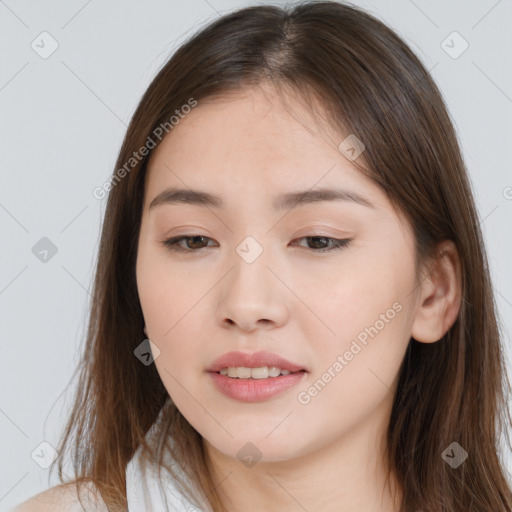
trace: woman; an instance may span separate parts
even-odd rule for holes
[[[510,421],[505,394],[508,389],[488,267],[473,196],[454,129],[441,96],[431,77],[405,43],[380,21],[352,6],[331,2],[313,2],[285,9],[267,6],[242,9],[214,21],[179,48],[150,85],[133,116],[109,186],[88,336],[81,367],[79,391],[59,449],[58,467],[61,480],[65,452],[72,450],[76,481],[53,489],[20,506],[19,510],[40,510],[58,497],[51,510],[69,510],[83,500],[87,510],[174,510],[221,511],[270,510],[422,512],[453,511],[503,512],[512,510],[512,495],[499,454],[499,435]]]

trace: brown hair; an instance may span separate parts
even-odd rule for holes
[[[256,6],[234,11],[210,23],[181,46],[164,65],[146,91],[131,120],[115,168],[120,169],[160,126],[193,97],[199,103],[267,80],[283,92],[286,87],[298,92],[313,111],[312,100],[317,100],[330,114],[325,120],[341,134],[355,133],[366,145],[360,169],[382,189],[395,207],[405,213],[414,229],[418,262],[425,265],[434,254],[438,243],[446,239],[454,241],[461,261],[462,301],[457,320],[440,341],[427,345],[411,339],[402,365],[388,432],[388,460],[404,491],[400,511],[503,512],[512,510],[512,494],[499,456],[501,436],[511,422],[506,396],[510,387],[505,370],[496,309],[478,216],[458,141],[441,94],[425,68],[404,42],[379,20],[353,6],[335,2],[307,2],[288,7]],[[111,187],[103,224],[86,343],[82,355],[76,399],[59,448],[58,468],[61,481],[65,453],[71,450],[76,482],[92,481],[110,510],[126,510],[125,469],[140,443],[150,458],[160,459],[165,445],[204,495],[215,512],[225,510],[216,491],[201,437],[173,405],[154,365],[144,366],[134,355],[134,349],[145,339],[143,318],[135,280],[135,266],[144,195],[144,181],[151,150]],[[470,454],[467,460],[454,470],[440,456],[452,442],[457,442]],[[147,445],[144,437],[164,406],[165,412],[156,449]]]

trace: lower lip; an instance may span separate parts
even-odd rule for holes
[[[247,402],[256,402],[266,400],[298,384],[305,376],[307,372],[301,371],[286,375],[282,375],[278,377],[271,377],[263,379],[241,379],[228,377],[214,372],[209,373],[218,389],[225,395],[236,400]]]

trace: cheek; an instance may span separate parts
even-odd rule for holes
[[[171,339],[176,328],[196,306],[208,289],[208,283],[198,282],[193,272],[173,266],[165,256],[156,251],[148,250],[142,250],[137,261],[137,286],[141,306],[148,331],[155,341],[160,340],[167,344],[166,339]]]
[[[396,382],[408,342],[405,315],[402,309],[383,329],[361,331],[368,336],[340,338],[334,343],[319,357],[320,362],[304,386],[297,390],[295,409],[298,417],[304,418],[307,429],[322,432],[324,439],[337,437],[341,434],[355,429],[382,408],[391,407],[396,387]],[[294,423],[293,428],[302,428]],[[365,339],[364,343],[359,339]]]
[[[410,298],[407,294],[413,284],[413,277],[409,276],[405,266],[401,272],[383,264],[387,271],[383,272],[374,262],[361,258],[357,261],[352,261],[344,267],[332,267],[325,274],[320,276],[310,273],[300,277],[293,286],[304,304],[297,304],[294,316],[301,325],[301,329],[321,353],[347,350],[352,340],[358,338],[362,343],[378,335],[382,345],[386,344],[385,339],[392,338],[391,331],[395,328],[397,336],[404,329],[398,321],[405,316],[404,311]]]
[[[399,371],[410,337],[410,319],[408,314],[411,298],[409,293],[414,282],[413,266],[406,262],[383,261],[379,266],[362,258],[350,266],[350,272],[340,269],[332,271],[324,289],[317,287],[315,295],[309,293],[311,311],[319,312],[320,321],[312,315],[295,315],[301,323],[301,331],[306,332],[311,346],[314,350],[315,372],[308,381],[309,387],[301,388],[303,400],[297,401],[311,410],[316,409],[319,415],[334,403],[364,415],[389,395]],[[345,415],[346,411],[337,410],[332,413],[340,418]]]
[[[150,282],[141,295],[141,303],[147,328],[152,342],[158,346],[161,352],[159,360],[174,372],[176,368],[182,368],[184,360],[190,365],[197,360],[197,354],[201,348],[201,340],[204,344],[204,323],[200,318],[200,303],[205,291],[197,289],[193,290],[187,290],[175,281],[158,279],[152,286]]]
[[[201,354],[201,339],[204,344],[204,323],[199,317],[204,306],[201,301],[211,286],[208,282],[198,282],[183,272],[172,271],[167,261],[159,261],[156,256],[148,257],[141,252],[137,267],[137,282],[140,302],[149,338],[158,348],[160,352],[155,361],[156,368],[170,396],[177,402],[186,403],[186,397],[179,398],[183,390],[180,385],[191,390],[190,378],[193,372],[197,372],[197,367]]]
[[[209,435],[213,432],[217,435],[223,435],[222,431],[217,432],[218,425],[211,421],[208,403],[204,396],[205,390],[211,385],[203,363],[205,349],[208,339],[205,333],[205,318],[206,312],[202,304],[197,304],[198,300],[195,295],[189,300],[182,298],[190,307],[168,315],[161,315],[156,324],[158,330],[164,334],[154,340],[160,349],[160,355],[154,362],[163,384],[172,400],[185,418],[196,428],[207,425],[203,434]]]

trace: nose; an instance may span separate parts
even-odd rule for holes
[[[232,269],[220,284],[216,313],[218,322],[225,328],[238,328],[244,331],[249,332],[259,329],[269,330],[284,325],[288,319],[290,294],[281,280],[276,275],[280,274],[274,270],[264,251],[262,255],[252,263],[247,262],[236,254],[234,256]]]

